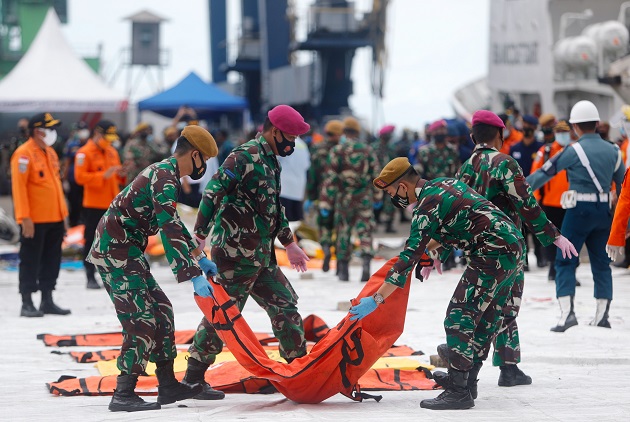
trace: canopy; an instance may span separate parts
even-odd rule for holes
[[[50,8],[36,37],[27,52],[9,74],[0,81],[0,112],[118,112],[127,110],[127,102],[125,97],[109,88],[83,60],[75,55],[72,49],[63,36],[60,26],[60,22],[54,10]]]
[[[143,100],[138,103],[138,111],[152,111],[167,117],[174,117],[181,106],[184,105],[191,107],[196,111],[200,118],[206,118],[210,115],[231,112],[241,112],[248,107],[247,101],[243,98],[227,93],[214,84],[205,82],[195,73],[191,72],[184,79],[174,86],[156,95]]]

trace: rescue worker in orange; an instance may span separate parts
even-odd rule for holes
[[[75,159],[75,181],[84,187],[83,205],[84,237],[85,242],[83,252],[84,265],[86,273],[88,289],[101,289],[95,277],[95,269],[94,265],[84,260],[91,248],[99,221],[125,183],[125,178],[122,173],[121,161],[117,150],[112,146],[113,142],[119,139],[116,126],[111,121],[102,120],[95,126],[92,136],[85,145],[78,150]]]
[[[626,170],[614,216],[608,241],[606,247],[607,254],[614,263],[618,258],[625,257],[626,252],[625,248],[628,235],[628,224],[630,217],[630,182],[629,180],[630,168]]]
[[[569,189],[568,177],[565,170],[562,170],[541,188],[533,193],[540,203],[548,218],[556,227],[561,227],[566,210],[562,208],[560,201],[562,194]],[[547,143],[540,148],[532,165],[531,170],[531,174],[539,169],[551,158],[572,142],[571,130],[566,120],[560,120],[553,129],[554,139],[552,143]],[[553,244],[546,247],[546,254],[550,264],[548,275],[548,280],[551,281],[555,280],[556,273],[555,264],[554,265],[557,247]]]
[[[512,122],[507,114],[500,114],[499,116],[503,122],[505,126],[503,130],[503,136],[504,142],[501,148],[500,152],[509,155],[510,149],[513,145],[523,140],[523,133],[515,128],[512,123]]]
[[[29,139],[16,149],[11,158],[12,190],[15,217],[17,222],[21,227],[19,277],[19,291],[22,297],[21,317],[41,317],[45,314],[70,315],[70,310],[60,308],[53,301],[52,292],[55,288],[61,263],[62,243],[65,233],[68,213],[61,182],[59,159],[52,146],[57,140],[56,128],[62,123],[49,113],[39,113],[29,120]],[[31,295],[39,290],[43,293],[39,309],[35,308]]]

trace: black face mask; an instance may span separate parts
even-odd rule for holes
[[[547,127],[543,127],[541,130],[545,136],[552,135],[553,133],[553,128]]]
[[[201,166],[197,166],[195,158],[191,156],[193,169],[191,174],[188,176],[193,180],[198,180],[202,178],[205,173],[207,169],[207,167],[206,162],[204,162],[202,157],[202,162]],[[201,158],[201,153],[200,156]]]
[[[295,146],[295,142],[291,142],[286,138],[285,137],[282,131],[280,131],[282,139],[282,142],[280,142],[276,141],[274,136],[274,140],[276,143],[277,149],[278,151],[278,155],[283,157],[291,155],[294,151]],[[291,148],[287,151],[285,151],[287,147]]]
[[[523,131],[524,136],[530,138],[528,137],[532,137],[534,134],[534,129],[532,128],[524,128]]]
[[[433,138],[435,143],[444,143],[446,140],[446,135],[442,134],[436,134],[438,135],[434,135]]]
[[[400,187],[400,185],[399,185],[394,196],[391,197],[391,201],[394,206],[398,208],[403,209],[407,207],[410,203],[408,193],[407,193],[405,198],[401,197],[403,196],[398,195],[398,191]]]

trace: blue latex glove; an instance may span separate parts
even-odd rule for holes
[[[210,260],[206,257],[205,257],[201,259],[198,263],[200,267],[206,275],[206,276],[211,277],[216,275],[218,270],[216,264]]]
[[[305,213],[306,213],[307,215],[312,207],[313,203],[313,201],[308,199],[304,201],[303,208]]]
[[[202,297],[208,297],[212,296],[213,288],[209,281],[204,277],[204,276],[200,275],[193,278],[192,281],[195,293]]]
[[[375,202],[373,206],[373,209],[379,211],[377,210],[381,210],[383,206],[383,202],[381,201],[377,202]]]
[[[330,210],[326,209],[320,209],[320,215],[325,218],[329,217],[330,213]]]
[[[353,315],[349,320],[360,320],[362,319],[374,311],[378,306],[374,298],[370,296],[371,297],[366,297],[361,299],[359,304],[354,306],[350,308],[349,312]]]

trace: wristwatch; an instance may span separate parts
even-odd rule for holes
[[[374,299],[377,305],[384,304],[385,302],[384,298],[383,298],[382,294],[381,294],[377,292],[373,295],[373,299]]]
[[[194,256],[195,261],[199,262],[202,259],[207,257],[205,253],[202,251],[200,254],[195,257]]]

